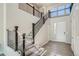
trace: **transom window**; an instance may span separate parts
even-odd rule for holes
[[[54,8],[50,10],[51,14],[51,17],[59,16],[68,15],[70,14],[70,9],[71,3],[67,3],[66,5],[61,6],[57,8]]]

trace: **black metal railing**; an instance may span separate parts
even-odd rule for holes
[[[30,5],[32,4],[26,3],[19,3],[19,9],[20,9],[29,13],[33,15],[34,16],[41,18],[42,16],[42,12],[41,12],[35,8],[35,6]]]
[[[8,41],[7,39],[8,43],[8,46],[12,48],[16,51],[18,51],[18,26],[13,27],[16,29],[11,31],[8,29],[7,30],[7,37]]]
[[[40,29],[43,25],[47,19],[49,16],[50,18],[50,11],[48,11],[48,13],[44,16],[43,17],[43,13],[36,9],[35,6],[30,5],[32,4],[27,3],[23,4],[25,3],[20,3],[19,6],[19,8],[32,14],[35,16],[39,17],[40,18],[38,22],[36,23],[32,23],[32,33],[33,43],[35,43],[35,42],[34,38],[37,33],[38,33]],[[26,8],[23,8],[24,7]]]
[[[49,17],[50,19],[50,16],[49,11],[46,15],[41,18],[40,19],[37,23],[32,23],[32,32],[33,36],[32,34],[33,41],[33,45],[35,43],[35,39],[34,39],[36,34],[40,31],[41,28],[44,24]]]
[[[25,48],[27,47],[32,44],[33,41],[32,41],[29,43],[25,41],[27,41],[26,34],[24,32],[21,39],[21,35],[20,37],[18,31],[18,26],[16,26],[15,25],[14,30],[10,31],[11,30],[7,29],[7,42],[9,47],[16,51],[21,52],[19,53],[23,56],[25,56],[25,50],[28,48]],[[26,46],[26,44],[27,43],[29,44]]]

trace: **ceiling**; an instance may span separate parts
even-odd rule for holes
[[[65,3],[31,3],[38,8],[40,8],[44,6],[49,6],[56,7],[67,4]]]

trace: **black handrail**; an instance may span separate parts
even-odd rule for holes
[[[36,11],[40,13],[42,13],[40,11],[35,8]]]
[[[25,3],[28,5],[33,8],[34,7],[29,4],[30,3]]]

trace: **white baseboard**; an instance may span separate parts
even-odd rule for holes
[[[49,41],[50,40],[47,41],[41,45],[41,47],[48,43]]]
[[[62,42],[64,41],[62,41],[52,40],[50,41]],[[65,43],[72,44],[69,42],[63,42]]]

